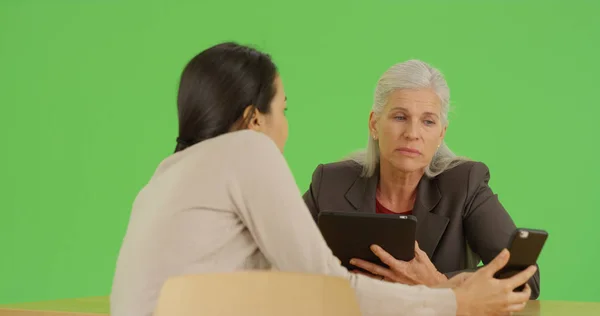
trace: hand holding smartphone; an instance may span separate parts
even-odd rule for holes
[[[509,278],[531,266],[536,264],[538,258],[548,237],[548,233],[543,230],[528,229],[522,228],[518,228],[513,233],[507,248],[510,253],[510,257],[508,263],[499,271],[494,276],[494,278],[501,279]],[[516,291],[522,291],[526,285],[524,284],[514,290]]]

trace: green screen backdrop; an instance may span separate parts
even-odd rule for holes
[[[1,0],[0,5],[0,186],[0,304],[109,294],[117,252],[126,227],[133,200],[158,163],[174,150],[176,134],[176,89],[181,70],[192,55],[220,41],[234,40],[271,53],[279,66],[289,99],[290,136],[285,155],[303,193],[317,164],[334,161],[366,144],[368,116],[375,84],[379,76],[392,64],[417,57],[443,71],[450,85],[453,110],[446,141],[455,152],[487,163],[491,170],[491,186],[519,226],[546,229],[551,234],[541,258],[541,299],[556,300],[600,301],[598,263],[600,259],[598,138],[600,51],[600,1],[440,1],[429,0],[313,1],[176,1],[59,1]]]

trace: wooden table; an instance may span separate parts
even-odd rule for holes
[[[0,316],[109,316],[109,304],[108,297],[91,297],[89,298],[69,299],[41,302],[17,304],[5,305],[0,305]],[[530,301],[524,311],[514,315],[527,316],[587,316],[600,315],[600,303],[571,302],[559,301]]]
[[[90,297],[86,298],[68,299],[28,303],[4,305],[0,305],[0,316],[98,316],[109,315],[109,301],[108,297]]]
[[[524,311],[514,315],[527,316],[587,316],[600,315],[600,303],[584,302],[551,301],[530,301]]]

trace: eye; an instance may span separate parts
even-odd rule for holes
[[[395,114],[394,119],[398,121],[402,121],[406,119],[407,118],[403,115],[396,115]]]
[[[431,126],[435,125],[435,121],[431,120],[426,120],[424,121],[425,125],[430,126]]]

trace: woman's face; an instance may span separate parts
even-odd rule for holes
[[[288,137],[288,122],[285,115],[286,107],[286,97],[285,92],[281,78],[278,75],[275,80],[275,85],[276,93],[270,105],[270,112],[267,114],[260,113],[259,111],[255,111],[256,118],[249,123],[249,128],[262,132],[271,138],[276,144],[281,152],[283,153],[284,147]]]
[[[400,89],[393,92],[388,96],[388,100],[382,112],[378,117],[371,113],[369,124],[371,135],[379,145],[381,162],[388,163],[397,169],[406,172],[424,171],[432,159],[435,153],[442,142],[446,131],[446,127],[441,120],[441,103],[439,98],[432,89]]]

